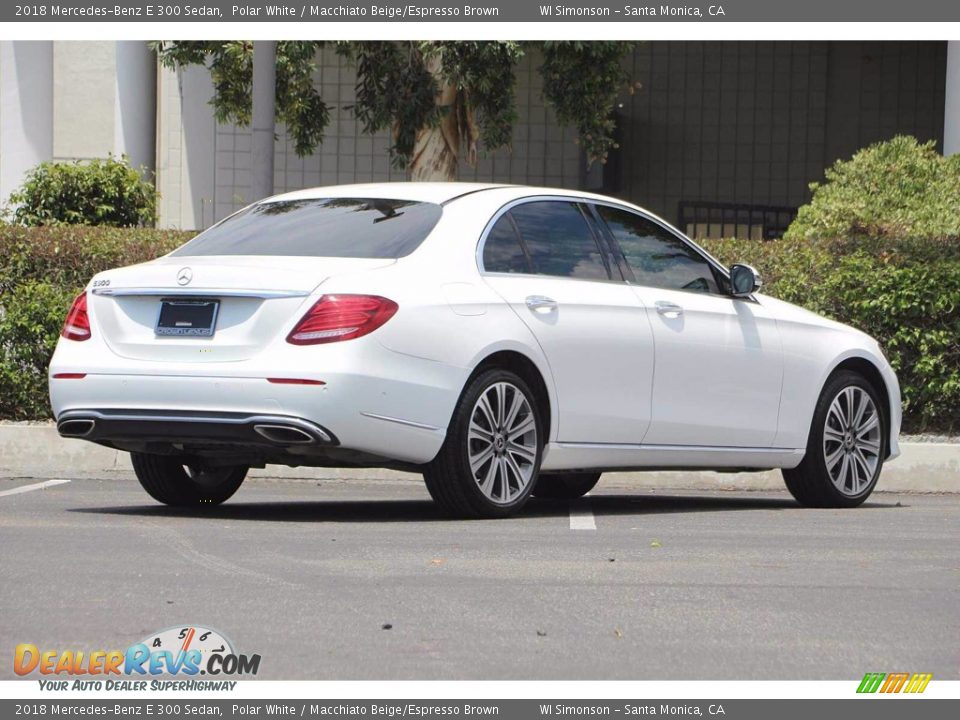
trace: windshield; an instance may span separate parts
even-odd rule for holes
[[[201,234],[174,252],[173,256],[255,255],[394,259],[408,255],[420,245],[439,220],[443,209],[438,204],[401,200],[358,198],[320,198],[259,203],[231,216]]]

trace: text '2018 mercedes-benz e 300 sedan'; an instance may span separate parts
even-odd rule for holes
[[[276,464],[328,467],[389,467],[422,472],[431,495],[450,515],[501,517],[518,511],[530,497],[573,498],[589,492],[604,471],[653,469],[782,470],[790,492],[805,506],[857,506],[873,491],[884,461],[897,456],[901,413],[898,380],[874,339],[854,329],[761,294],[758,274],[745,264],[725,268],[667,223],[631,204],[583,192],[495,185],[395,183],[310,189],[270,198],[237,212],[162,259],[96,275],[70,311],[50,368],[50,394],[60,434],[131,452],[135,473],[150,496],[172,505],[216,504],[231,497],[251,467]]]

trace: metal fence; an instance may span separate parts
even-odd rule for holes
[[[767,240],[781,237],[797,214],[797,208],[793,207],[752,205],[731,203],[680,201],[678,211],[678,227],[693,239],[735,237],[744,239]]]

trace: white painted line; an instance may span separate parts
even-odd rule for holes
[[[579,500],[571,501],[570,506],[570,517],[569,521],[571,530],[596,530],[596,525],[589,498],[585,496]]]
[[[71,482],[67,479],[56,479],[19,487],[8,490],[0,491],[0,497],[14,495],[42,489]]]

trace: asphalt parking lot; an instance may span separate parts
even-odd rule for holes
[[[108,477],[46,479],[1,477],[0,485],[0,678],[12,678],[12,648],[21,641],[58,649],[124,648],[155,630],[179,624],[201,624],[221,630],[243,653],[260,653],[262,679],[855,679],[870,671],[924,671],[942,679],[960,679],[960,495],[875,495],[867,505],[855,511],[802,510],[784,493],[634,491],[613,477],[575,505],[535,501],[521,517],[503,521],[448,521],[439,516],[415,475],[408,481],[249,480],[226,506],[184,512],[155,505],[129,473]]]

